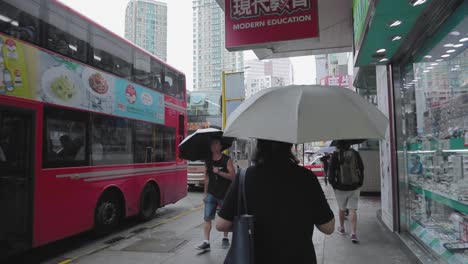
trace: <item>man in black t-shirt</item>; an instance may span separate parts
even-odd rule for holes
[[[216,209],[222,206],[224,198],[231,183],[231,182],[235,177],[235,171],[233,163],[229,156],[225,155],[221,152],[222,146],[219,138],[215,138],[211,142],[210,146],[212,154],[211,158],[205,162],[206,169],[204,187],[204,198],[203,200],[205,204],[204,215],[204,240],[201,245],[197,246],[197,249],[206,251],[210,249],[210,234],[212,226],[212,221],[215,217]],[[228,248],[229,246],[228,233],[225,231],[222,243],[222,248]]]

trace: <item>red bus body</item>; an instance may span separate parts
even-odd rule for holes
[[[0,40],[11,39],[30,50],[49,55],[77,65],[80,67],[111,76],[115,83],[124,82],[141,87],[139,91],[147,91],[153,94],[159,94],[164,101],[164,123],[157,123],[128,116],[116,116],[123,120],[149,124],[172,129],[174,139],[169,139],[174,156],[170,160],[157,162],[151,160],[146,162],[105,165],[90,165],[90,145],[88,137],[86,143],[88,165],[59,167],[45,166],[45,121],[46,109],[61,109],[89,116],[96,115],[104,119],[106,115],[111,118],[117,115],[97,111],[92,109],[86,109],[46,102],[37,98],[26,98],[9,94],[2,95],[0,90],[0,133],[2,129],[2,113],[24,112],[31,117],[28,138],[30,161],[31,171],[31,189],[25,192],[30,196],[21,200],[21,197],[11,198],[11,207],[15,209],[15,203],[28,206],[23,213],[11,212],[11,224],[20,218],[25,222],[17,229],[26,234],[21,238],[27,246],[16,246],[11,243],[11,249],[1,253],[9,254],[24,250],[28,247],[37,247],[92,229],[95,225],[95,210],[100,198],[106,190],[114,190],[122,195],[124,204],[123,213],[125,217],[136,215],[140,212],[141,195],[143,188],[149,184],[156,186],[159,193],[159,203],[160,207],[176,202],[187,195],[187,162],[179,158],[177,146],[187,134],[187,121],[185,87],[185,76],[173,68],[163,63],[157,58],[124,40],[111,34],[115,41],[132,49],[132,54],[137,51],[143,53],[149,61],[160,64],[166,71],[167,77],[172,74],[172,85],[178,82],[178,97],[159,90],[151,89],[110,72],[42,47],[37,44],[14,37],[4,32],[0,32]],[[89,23],[90,27],[102,28],[94,24],[72,10],[55,1],[41,0],[40,2],[49,7],[57,8]],[[5,240],[8,244],[15,239],[9,240],[7,226],[0,230],[0,244]],[[14,0],[0,1],[0,7],[14,8]],[[87,126],[86,135],[91,137],[91,124],[91,120]],[[136,143],[132,141],[131,154],[136,153]],[[39,80],[31,80],[29,86],[38,85]],[[0,180],[8,178],[0,169]],[[7,16],[0,11],[4,21]],[[31,67],[27,61],[25,67]],[[131,130],[134,139],[135,130]],[[15,3],[26,3],[20,0]],[[2,55],[2,49],[0,49],[0,59]],[[6,218],[10,216],[8,211]]]

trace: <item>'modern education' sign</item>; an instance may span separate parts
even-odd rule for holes
[[[225,0],[225,4],[226,48],[231,51],[247,49],[262,46],[266,43],[271,43],[283,41],[312,38],[318,37],[318,23],[317,0]]]

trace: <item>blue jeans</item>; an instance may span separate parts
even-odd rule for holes
[[[219,199],[208,193],[204,201],[205,205],[204,210],[204,220],[206,221],[210,221],[214,219],[215,217],[217,207],[222,207],[223,203],[223,199]]]

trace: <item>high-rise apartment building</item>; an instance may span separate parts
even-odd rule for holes
[[[238,72],[243,71],[243,52],[228,52],[225,48],[225,36],[224,13],[215,0],[193,0],[193,80],[194,90],[221,90],[222,82],[222,72]]]
[[[167,4],[164,2],[153,0],[130,0],[126,8],[125,29],[125,38],[165,61],[167,60]]]
[[[244,75],[245,79],[245,94],[247,98],[260,91],[267,88],[278,86],[283,86],[290,85],[294,83],[293,74],[293,69],[292,64],[289,58],[285,58],[283,59],[276,59],[260,61],[261,60],[249,60],[245,62],[245,71]]]

